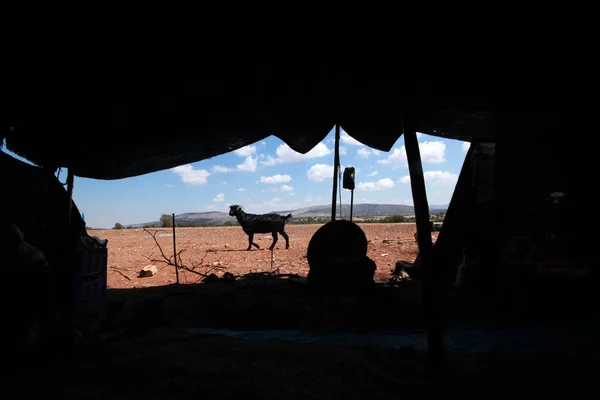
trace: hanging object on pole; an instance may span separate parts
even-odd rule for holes
[[[353,190],[355,187],[355,168],[353,167],[348,167],[344,169],[343,178],[343,188]]]
[[[343,188],[351,190],[351,194],[350,215],[350,221],[352,221],[353,211],[353,193],[355,186],[355,167],[348,167],[344,169],[343,178]]]

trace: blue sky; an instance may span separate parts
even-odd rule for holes
[[[306,154],[297,153],[278,138],[273,136],[232,152],[194,163],[135,177],[117,180],[99,180],[75,177],[73,199],[84,216],[88,226],[95,228],[111,228],[118,222],[125,225],[159,220],[161,214],[215,211],[227,212],[230,204],[242,204],[247,212],[261,213],[330,204],[332,195],[335,132],[333,128],[326,138]],[[350,166],[356,169],[356,188],[354,192],[354,203],[369,203],[413,205],[403,135],[388,152],[377,151],[362,144],[342,131],[340,138],[340,156],[341,170]],[[449,203],[470,143],[420,134],[418,136],[429,205],[441,205]],[[342,188],[342,203],[350,204],[350,191]],[[58,178],[63,182],[67,179],[64,168]],[[339,191],[335,198],[339,201]],[[5,152],[15,156],[4,148]]]

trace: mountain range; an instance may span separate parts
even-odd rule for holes
[[[405,205],[389,204],[373,204],[365,203],[363,204],[354,204],[352,212],[354,217],[383,217],[395,215],[414,215],[414,207]],[[183,222],[191,224],[220,225],[228,221],[234,221],[234,218],[223,212],[209,211],[210,212],[190,213],[177,214],[174,219],[179,222]],[[291,210],[273,211],[269,213],[274,213],[284,215],[291,213],[294,218],[327,217],[331,216],[331,205],[319,205]],[[341,217],[348,217],[350,212],[350,205],[347,204],[337,205],[337,214],[339,217],[341,209]],[[430,205],[430,213],[447,212],[448,205]],[[160,221],[156,221],[127,225],[127,227],[136,228],[152,225],[159,225]]]

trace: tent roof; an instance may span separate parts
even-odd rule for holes
[[[203,79],[183,81],[130,80],[122,77],[98,80],[88,77],[58,76],[53,79],[16,81],[8,92],[8,127],[5,134],[7,148],[39,166],[71,168],[76,176],[100,179],[119,179],[157,171],[217,156],[274,135],[300,153],[306,153],[323,139],[337,123],[351,136],[366,145],[382,151],[389,151],[402,133],[402,117],[409,114],[413,117],[418,131],[437,136],[466,140],[494,140],[497,134],[496,120],[503,103],[502,82],[467,85],[463,82],[380,78],[373,70],[366,71],[313,69],[307,72],[299,69],[280,69],[256,68],[240,74],[230,70],[203,71]]]

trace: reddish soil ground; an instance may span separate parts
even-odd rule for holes
[[[313,235],[322,225],[288,225],[286,229],[290,238],[290,248],[285,250],[285,240],[280,236],[273,253],[273,261],[268,247],[272,244],[271,234],[256,234],[254,240],[262,249],[247,251],[248,237],[239,226],[228,227],[176,228],[176,251],[181,253],[182,264],[203,274],[212,272],[219,276],[227,272],[237,275],[253,272],[276,270],[283,274],[295,274],[305,277],[310,269],[306,256],[308,245]],[[107,286],[114,289],[147,287],[168,285],[176,282],[175,268],[167,264],[161,254],[161,248],[166,257],[173,258],[173,238],[171,228],[162,229],[91,230],[87,232],[92,236],[108,240],[108,267]],[[359,224],[368,239],[368,255],[377,265],[375,276],[376,282],[386,282],[391,276],[391,272],[398,260],[413,262],[418,253],[418,248],[414,236],[416,227],[414,223],[378,224]],[[196,274],[180,270],[179,277],[180,283],[197,283],[202,277]],[[158,266],[158,273],[150,277],[139,277],[140,270],[149,263]],[[437,232],[431,233],[434,241],[437,237]],[[159,248],[151,234],[155,234]]]

